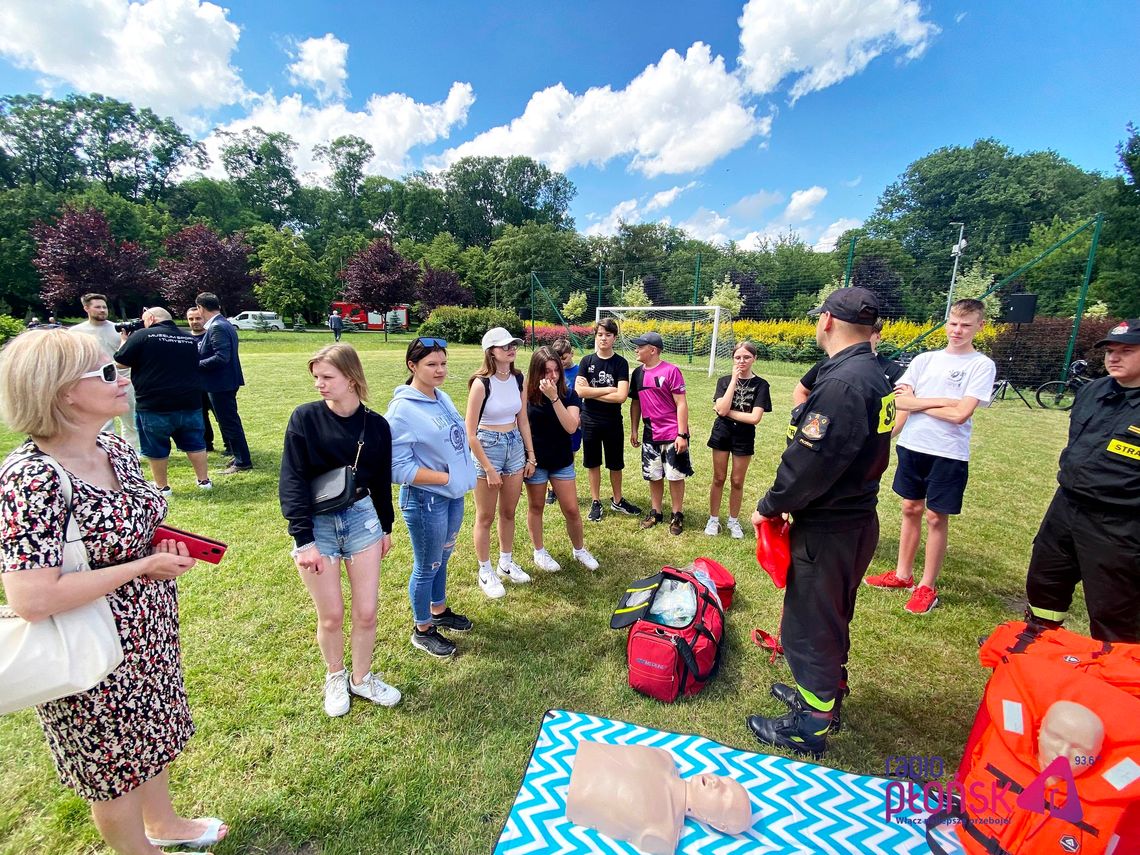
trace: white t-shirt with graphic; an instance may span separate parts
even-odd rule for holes
[[[913,387],[916,398],[947,398],[957,400],[967,397],[977,398],[980,406],[989,406],[996,374],[996,365],[988,356],[979,352],[957,355],[940,350],[917,355],[897,383]],[[898,438],[898,444],[910,450],[947,458],[965,461],[969,460],[972,417],[960,425],[919,412],[911,412],[908,417]]]

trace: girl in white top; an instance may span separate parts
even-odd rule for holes
[[[522,374],[513,366],[518,346],[522,341],[500,326],[483,335],[484,364],[470,379],[465,422],[477,474],[475,493],[476,514],[473,536],[479,566],[478,582],[484,593],[492,599],[506,595],[500,576],[520,585],[532,579],[513,559],[515,516],[524,478],[533,473],[536,462],[524,398]],[[493,567],[490,557],[490,530],[498,509],[498,535],[500,550],[497,564]]]

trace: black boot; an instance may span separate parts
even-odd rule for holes
[[[1033,614],[1031,610],[1027,607],[1024,614],[1025,620],[1027,624],[1027,630],[1035,635],[1048,630],[1053,630],[1061,628],[1064,622],[1060,621],[1056,621],[1039,617]]]
[[[818,760],[822,757],[826,750],[826,738],[829,722],[807,711],[797,696],[793,701],[790,711],[782,717],[772,718],[757,715],[747,716],[746,723],[753,735],[761,744],[788,749],[799,755],[806,755]]]
[[[829,727],[829,733],[836,734],[842,730],[841,709],[844,697],[850,694],[850,690],[845,680],[837,692],[832,711],[832,717]],[[777,682],[771,685],[770,693],[774,698],[791,708],[798,697],[798,693],[796,689],[786,684]]]

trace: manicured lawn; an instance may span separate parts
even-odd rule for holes
[[[211,494],[197,492],[186,459],[172,456],[170,524],[225,540],[231,548],[221,566],[200,565],[180,581],[183,652],[197,735],[172,770],[177,805],[186,813],[224,816],[232,830],[216,853],[472,853],[489,851],[512,802],[544,709],[566,708],[681,732],[695,732],[739,748],[757,748],[742,722],[746,713],[779,711],[766,692],[771,681],[789,679],[783,662],[773,666],[749,638],[752,627],[777,628],[781,597],[752,558],[754,542],[704,537],[711,459],[704,444],[711,425],[713,380],[687,367],[696,474],[688,483],[685,534],[672,538],[664,526],[642,533],[634,519],[608,514],[600,524],[586,524],[586,544],[603,565],[594,575],[571,564],[569,544],[557,508],[547,508],[547,546],[567,570],[553,575],[532,569],[521,503],[514,550],[535,581],[491,602],[477,588],[470,530],[473,501],[450,569],[449,602],[476,622],[453,662],[439,662],[409,647],[410,613],[406,590],[411,560],[406,530],[398,517],[392,552],[383,565],[376,670],[405,693],[392,711],[356,703],[345,718],[328,719],[321,709],[322,664],[314,641],[315,614],[293,565],[275,491],[283,429],[293,407],[315,397],[304,365],[309,354],[332,339],[330,334],[242,334],[242,360],[248,384],[238,399],[257,469],[219,482]],[[1053,489],[1057,455],[1064,442],[1067,415],[1027,409],[1015,397],[977,415],[966,512],[953,522],[938,609],[921,618],[903,612],[904,595],[863,588],[853,628],[852,695],[844,710],[845,732],[832,740],[825,763],[859,773],[880,774],[887,755],[940,755],[953,773],[987,676],[976,662],[976,637],[1023,609],[1025,568],[1033,535]],[[626,582],[701,555],[713,556],[738,575],[722,673],[700,696],[668,707],[634,694],[625,684],[625,634],[608,630],[609,615]],[[84,802],[59,785],[34,712],[0,718],[4,771],[0,778],[0,853],[103,851]],[[756,367],[771,383],[776,410],[760,425],[743,514],[769,485],[782,447],[792,387],[806,366],[769,363]],[[385,410],[392,388],[403,381],[404,336],[388,345],[375,333],[344,337],[362,351],[376,409]],[[881,496],[882,537],[871,573],[894,567],[899,514],[888,471]],[[448,391],[462,407],[466,378],[479,362],[479,349],[454,346]],[[648,504],[632,449],[627,454],[626,493],[636,504]],[[0,448],[6,453],[20,438],[0,431]],[[1087,632],[1079,603],[1070,627]],[[579,474],[579,494],[588,506],[585,473]]]

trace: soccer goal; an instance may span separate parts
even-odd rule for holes
[[[731,315],[720,306],[600,306],[596,308],[595,322],[608,317],[613,318],[618,322],[620,331],[616,346],[619,350],[632,351],[631,339],[643,333],[653,331],[661,335],[664,345],[663,357],[673,362],[706,363],[709,376],[713,376],[717,369],[718,361],[730,363],[735,345]]]

